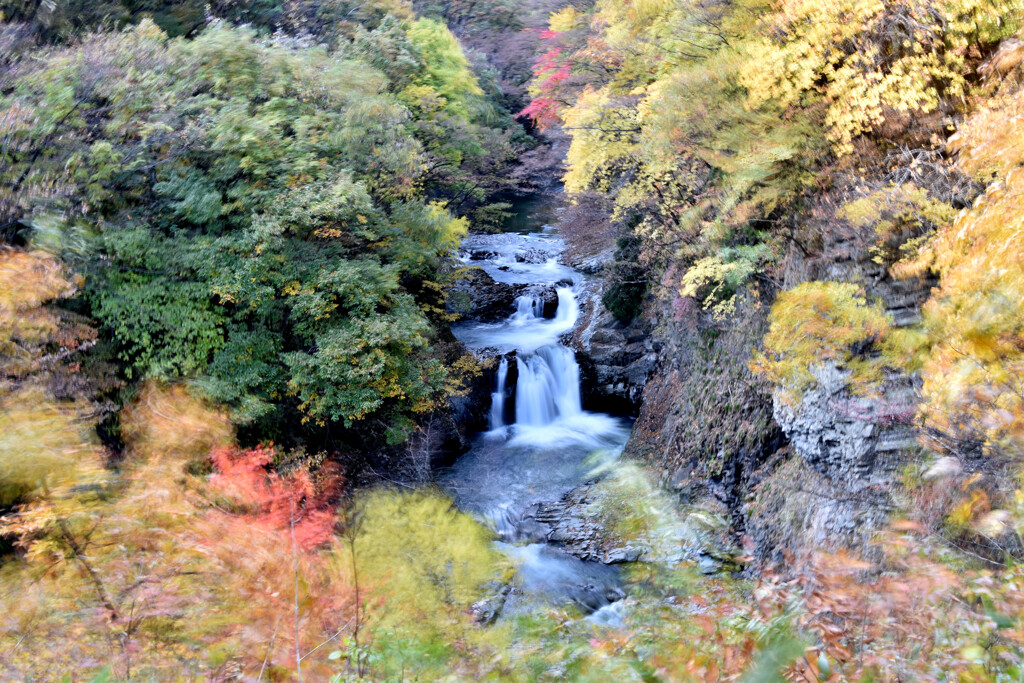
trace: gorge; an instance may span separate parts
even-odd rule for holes
[[[437,478],[452,495],[460,508],[476,514],[492,526],[518,569],[512,584],[520,601],[541,597],[555,600],[569,597],[586,611],[593,611],[623,596],[609,572],[593,563],[586,563],[547,545],[552,530],[537,522],[535,512],[540,505],[553,503],[584,482],[603,463],[616,460],[629,434],[628,422],[582,409],[580,370],[573,350],[562,343],[573,331],[580,317],[577,297],[584,294],[582,275],[559,263],[564,247],[555,225],[540,225],[517,233],[471,236],[462,243],[463,260],[481,269],[496,282],[527,287],[506,320],[487,323],[468,321],[456,324],[453,332],[464,344],[497,362],[487,431],[477,437],[473,447]],[[545,317],[545,290],[553,287],[556,301],[551,317]],[[496,605],[488,604],[493,619]]]
[[[24,681],[322,681],[361,683],[436,681],[1013,683],[1024,671],[1024,0],[0,0],[0,679]]]

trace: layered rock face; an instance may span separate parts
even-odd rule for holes
[[[649,315],[651,334],[645,343],[657,350],[628,452],[658,474],[663,486],[677,493],[681,505],[708,504],[730,518],[737,540],[765,561],[780,562],[786,555],[852,546],[866,547],[873,532],[887,520],[902,486],[902,471],[917,455],[914,419],[917,403],[914,378],[892,375],[873,396],[857,395],[847,386],[847,371],[834,365],[817,368],[818,384],[793,403],[750,372],[749,361],[763,338],[772,291],[739,302],[735,316],[715,322],[692,306],[657,302],[646,309],[662,312],[660,320]],[[933,283],[926,281],[895,281],[869,257],[866,245],[855,240],[845,244],[829,244],[825,254],[812,259],[791,254],[783,285],[788,288],[810,278],[860,282],[872,297],[883,302],[897,326],[914,323]]]
[[[781,430],[773,419],[770,389],[750,373],[746,363],[764,328],[764,312],[745,307],[747,325],[702,328],[694,311],[687,311],[681,316],[660,320],[652,332],[661,344],[654,370],[644,389],[641,408],[626,455],[643,463],[667,490],[674,492],[680,506],[702,506],[729,520],[737,540],[749,533],[745,506],[750,494],[779,462],[791,455]],[[756,547],[769,549],[775,541],[766,536],[754,538]]]
[[[895,376],[888,382],[880,395],[871,397],[852,395],[848,389],[846,372],[832,364],[815,369],[819,385],[807,392],[797,404],[791,404],[778,395],[774,399],[774,417],[788,437],[795,452],[812,468],[830,480],[846,482],[853,486],[882,485],[892,480],[904,453],[914,445],[917,431],[911,424],[917,407],[912,379]]]
[[[901,488],[901,471],[914,455],[917,433],[912,424],[916,408],[916,395],[912,379],[893,375],[875,396],[862,396],[851,393],[846,380],[848,373],[831,364],[815,370],[819,383],[794,404],[781,395],[774,396],[773,417],[789,441],[790,458],[782,462],[752,490],[743,507],[749,532],[776,558],[781,551],[803,552],[852,546],[866,548],[874,531],[886,522]]]
[[[629,324],[620,322],[606,309],[601,300],[601,282],[591,282],[588,294],[581,308],[582,322],[570,342],[578,352],[584,377],[584,403],[597,411],[634,415],[638,414],[642,401],[643,388],[658,362],[660,343],[650,335],[643,320],[638,319]]]

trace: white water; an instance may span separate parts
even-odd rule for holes
[[[578,415],[582,412],[579,383],[579,367],[572,350],[560,345],[548,345],[537,350],[534,354],[521,356],[518,365],[519,373],[516,397],[516,423],[534,427],[550,425],[560,417],[566,418]]]
[[[579,367],[574,351],[561,342],[574,329],[580,316],[578,297],[583,276],[557,262],[563,245],[548,230],[530,235],[494,235],[470,237],[463,245],[472,251],[463,257],[502,283],[530,285],[526,293],[517,299],[506,320],[496,323],[466,322],[452,327],[457,337],[468,346],[487,355],[500,354],[490,412],[489,430],[446,474],[446,484],[462,509],[473,511],[493,527],[503,540],[532,539],[527,545],[499,544],[517,566],[516,583],[522,592],[505,611],[529,610],[532,603],[572,602],[588,613],[615,599],[615,571],[603,565],[581,561],[546,543],[519,523],[534,503],[555,500],[588,479],[597,463],[616,458],[629,434],[626,422],[607,415],[585,411],[582,406]],[[511,368],[512,357],[516,368],[513,424],[504,424],[505,406]],[[557,307],[553,318],[544,318],[545,292],[556,286]]]
[[[508,367],[508,359],[502,356],[497,373],[497,385],[496,390],[492,395],[492,402],[490,414],[490,429],[499,429],[504,426],[504,404]]]
[[[557,307],[553,318],[543,318],[544,300],[540,294],[526,294],[516,299],[514,312],[504,321],[493,323],[466,322],[453,328],[457,337],[470,348],[494,349],[503,354],[514,352],[518,376],[515,388],[515,423],[507,426],[503,420],[509,366],[505,354],[497,367],[497,389],[492,393],[489,426],[492,438],[508,438],[510,445],[555,448],[575,446],[594,449],[610,447],[625,440],[626,432],[621,421],[603,414],[587,412],[582,409],[579,366],[571,349],[560,343],[561,338],[573,330],[580,316],[576,285],[556,288]]]
[[[510,319],[510,322],[522,324],[535,320],[543,318],[544,299],[538,296],[524,295],[516,298],[516,311]]]
[[[509,284],[553,284],[566,280],[578,283],[580,274],[559,262],[559,257],[564,248],[564,244],[547,226],[534,234],[497,234],[473,235],[464,239],[462,259],[468,264],[478,265],[497,282]],[[487,258],[472,258],[483,253]]]
[[[565,334],[572,331],[579,317],[579,308],[573,287],[559,287],[556,291],[558,302],[555,317],[547,320],[543,316],[544,301],[540,296],[523,295],[516,300],[516,311],[505,321],[494,323],[468,322],[453,326],[454,333],[467,346],[478,349],[492,348],[503,354],[513,351],[529,354],[544,346],[555,344]]]

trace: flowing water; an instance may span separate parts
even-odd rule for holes
[[[463,244],[463,259],[482,268],[498,282],[529,286],[504,321],[495,323],[465,322],[454,327],[455,336],[482,355],[498,356],[491,398],[489,430],[476,438],[473,448],[439,477],[461,507],[492,526],[500,538],[499,547],[510,557],[517,568],[513,591],[505,605],[504,614],[530,609],[539,604],[575,603],[586,613],[601,609],[620,596],[615,570],[602,564],[583,562],[546,543],[535,525],[524,522],[524,516],[538,503],[555,501],[568,491],[585,482],[596,467],[618,457],[630,431],[626,421],[582,409],[580,371],[574,352],[561,339],[575,327],[579,318],[583,276],[559,261],[564,245],[552,227],[546,225],[529,232],[469,236]],[[557,302],[553,317],[545,317],[545,291],[555,287]]]

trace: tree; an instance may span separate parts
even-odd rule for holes
[[[471,155],[487,156],[480,139],[488,129],[472,120],[486,104],[457,42],[443,26],[429,21],[398,24],[391,19],[365,35],[399,35],[423,69],[407,87],[431,87],[448,103],[436,120],[399,104],[387,77],[363,61],[367,50],[344,45],[333,51],[282,36],[264,40],[253,30],[215,22],[193,39],[171,39],[147,20],[118,34],[94,34],[75,46],[43,50],[36,59],[18,64],[7,80],[15,86],[2,99],[5,172],[0,177],[0,201],[9,219],[29,225],[34,240],[47,240],[85,275],[84,310],[95,319],[126,379],[193,377],[257,434],[281,437],[280,420],[291,414],[310,426],[339,422],[351,427],[373,415],[406,423],[440,401],[445,372],[430,350],[442,267],[468,226],[438,201],[426,201],[423,191],[439,158],[455,168]],[[472,180],[453,173],[450,187],[472,186]]]
[[[910,276],[930,267],[940,275],[940,285],[925,305],[922,334],[909,340],[909,348],[924,351],[922,415],[932,437],[929,444],[941,451],[957,451],[963,442],[981,443],[986,453],[1018,463],[1024,455],[1024,351],[1024,313],[1021,294],[1024,289],[1024,262],[1021,258],[1024,188],[1019,169],[1024,160],[1024,128],[1017,114],[1024,105],[1024,89],[1020,87],[1021,59],[1018,41],[1007,41],[986,67],[990,92],[949,141],[951,149],[959,153],[959,168],[988,184],[984,193],[949,224],[941,228],[913,265],[904,267],[901,272]]]
[[[65,668],[91,672],[108,663],[121,678],[167,678],[184,670],[216,677],[235,671],[254,676],[263,665],[282,671],[297,671],[313,649],[344,627],[351,607],[346,575],[314,548],[332,540],[333,506],[340,482],[328,466],[314,476],[300,460],[287,475],[264,470],[274,453],[267,448],[239,453],[228,444],[215,447],[212,457],[216,473],[208,478],[189,472],[210,454],[209,448],[231,437],[224,413],[178,388],[147,387],[124,417],[128,451],[121,476],[90,484],[79,471],[62,470],[66,485],[38,491],[4,526],[24,550],[24,558],[5,565],[6,614],[2,638],[19,644],[18,652],[3,659],[9,673],[20,678],[53,673],[52,662],[40,653],[57,648],[65,655]],[[305,662],[306,673],[324,672],[327,651]]]
[[[750,107],[775,98],[784,108],[820,91],[829,107],[825,119],[830,138],[840,153],[852,152],[852,138],[879,125],[890,112],[931,112],[939,107],[941,98],[962,98],[968,91],[967,55],[971,45],[995,43],[1019,30],[1022,5],[1014,0],[993,3],[966,0],[939,5],[911,2],[841,2],[824,5],[811,2],[782,3],[764,20],[763,39],[752,47],[740,80],[748,90]]]
[[[881,342],[889,331],[891,322],[879,304],[869,304],[857,285],[832,282],[808,282],[780,293],[771,310],[769,330],[764,339],[766,353],[755,355],[751,368],[766,376],[784,391],[791,400],[798,400],[804,390],[816,383],[814,367],[830,360],[851,371],[850,385],[863,389],[878,381],[885,362],[873,347]]]

